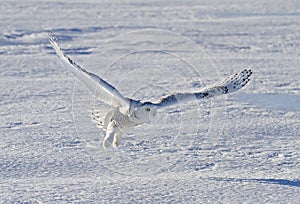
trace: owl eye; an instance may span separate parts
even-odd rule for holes
[[[150,108],[148,107],[144,109],[149,112],[150,110]]]

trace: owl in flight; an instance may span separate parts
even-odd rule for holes
[[[139,100],[135,100],[125,97],[113,86],[97,75],[86,70],[79,65],[63,52],[59,45],[57,38],[52,31],[49,35],[49,40],[58,57],[67,64],[68,70],[80,81],[101,101],[111,106],[111,110],[103,117],[100,113],[95,110],[92,113],[92,120],[97,123],[97,126],[103,129],[106,133],[103,143],[103,147],[107,148],[112,146],[116,149],[120,144],[122,135],[135,126],[150,123],[156,115],[158,109],[178,104],[178,103],[185,102],[192,100],[199,100],[225,94],[234,92],[240,89],[248,83],[252,74],[252,71],[246,69],[227,78],[210,86],[205,87],[196,92],[186,93],[175,93],[167,95],[154,102],[143,102]]]

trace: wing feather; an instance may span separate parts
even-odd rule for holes
[[[225,79],[210,86],[206,87],[198,92],[190,93],[176,93],[165,96],[159,99],[160,100],[153,104],[155,104],[159,107],[164,107],[171,106],[180,102],[184,102],[197,99],[203,99],[230,93],[234,92],[240,89],[246,85],[249,81],[252,74],[252,70],[246,70],[246,69],[229,77]]]
[[[59,45],[57,38],[54,33],[51,32],[49,35],[49,41],[59,58],[65,63],[69,65],[68,70],[92,92],[97,98],[105,103],[114,107],[121,107],[124,112],[129,109],[130,99],[124,97],[117,89],[97,75],[86,70],[79,65],[68,56],[64,54]]]

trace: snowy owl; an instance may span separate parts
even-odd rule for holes
[[[189,93],[175,93],[167,95],[154,102],[142,102],[138,100],[134,100],[123,96],[117,89],[97,75],[88,71],[80,66],[62,51],[60,47],[56,36],[51,32],[49,35],[49,40],[58,57],[67,64],[68,70],[90,90],[98,99],[112,107],[112,108],[104,117],[100,115],[100,113],[96,111],[92,112],[92,120],[97,123],[97,126],[103,129],[106,133],[103,143],[103,147],[107,148],[112,146],[116,149],[120,144],[122,135],[135,126],[150,123],[157,114],[157,110],[165,107],[174,105],[180,102],[185,102],[196,99],[197,100],[234,92],[240,89],[249,82],[252,71],[246,69],[224,80],[202,89],[197,92]]]

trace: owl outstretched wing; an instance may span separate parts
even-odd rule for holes
[[[246,69],[242,71],[210,86],[204,88],[198,92],[190,93],[176,93],[165,96],[161,98],[156,102],[153,104],[156,104],[158,108],[164,107],[171,106],[180,102],[184,102],[196,99],[201,99],[208,98],[224,94],[226,94],[234,92],[240,89],[246,85],[249,81],[253,71],[249,70]]]
[[[120,108],[120,111],[125,114],[128,110],[130,105],[130,100],[122,95],[117,89],[107,82],[100,77],[93,73],[89,72],[78,64],[63,52],[59,45],[56,35],[50,31],[49,36],[49,41],[51,44],[57,55],[63,62],[67,64],[68,69],[73,75],[76,78],[81,82],[100,100],[107,104],[112,106],[116,108]]]

